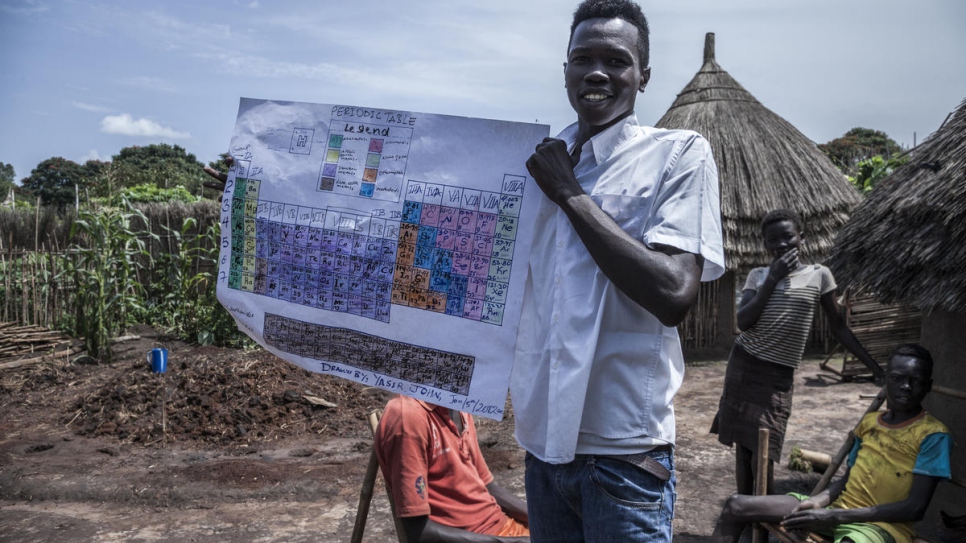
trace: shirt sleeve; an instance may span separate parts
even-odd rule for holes
[[[431,509],[428,499],[429,454],[430,446],[428,441],[431,430],[425,416],[418,411],[421,407],[412,408],[408,406],[391,410],[391,403],[380,421],[380,426],[386,426],[380,434],[379,444],[383,473],[391,490],[399,517],[408,517],[430,515]]]
[[[860,450],[862,441],[861,438],[856,438],[850,451],[847,458],[847,463],[848,467],[853,467],[855,463],[857,458],[858,452]]]
[[[821,293],[823,295],[836,290],[837,286],[836,282],[832,273],[828,268],[823,266],[822,268]]]
[[[719,278],[724,272],[724,257],[721,226],[719,185],[718,174],[709,143],[697,133],[679,142],[682,148],[672,167],[663,180],[657,194],[644,243],[649,245],[656,244],[668,245],[693,254],[700,254],[704,259],[701,281],[709,281]]]
[[[763,281],[761,279],[763,268],[756,268],[752,269],[748,276],[744,285],[743,290],[752,290],[756,291],[759,290]]]
[[[946,479],[951,479],[951,457],[952,441],[948,433],[934,433],[925,437],[921,443],[913,473]]]

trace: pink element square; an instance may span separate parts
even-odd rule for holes
[[[481,298],[480,300],[473,299],[467,299],[465,302],[463,312],[463,318],[479,321],[482,316],[484,304]]]
[[[440,228],[437,232],[436,243],[436,247],[452,250],[454,249],[457,235],[455,230],[444,229]]]
[[[488,281],[485,279],[470,277],[467,282],[467,291],[466,296],[468,302],[469,299],[484,300],[486,294]]]
[[[471,277],[488,279],[490,263],[490,258],[486,256],[473,255],[470,276]]]
[[[475,233],[476,227],[476,223],[478,212],[470,210],[461,209],[458,214],[457,221],[457,231],[468,233]]]
[[[493,240],[492,236],[476,235],[473,238],[473,253],[476,255],[483,255],[488,257],[492,254]]]
[[[438,227],[455,230],[457,225],[457,215],[458,209],[451,207],[440,207],[439,214]]]
[[[454,255],[452,267],[452,273],[465,276],[469,276],[472,268],[472,255],[469,253],[459,252],[455,252]]]
[[[493,236],[496,230],[498,215],[487,213],[479,213],[477,219],[476,233],[482,235]]]
[[[440,206],[435,204],[428,204],[424,203],[421,208],[420,224],[426,226],[437,226],[439,218]]]

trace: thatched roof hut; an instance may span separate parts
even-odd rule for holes
[[[879,301],[911,303],[926,311],[937,310],[966,313],[966,99],[943,126],[909,154],[909,161],[879,183],[859,208],[836,241],[830,262],[839,281],[848,281],[876,294]]]
[[[860,195],[815,144],[785,120],[764,106],[723,69],[715,60],[713,32],[706,35],[703,66],[678,95],[671,107],[657,123],[658,127],[696,130],[710,141],[718,168],[721,187],[721,210],[727,268],[732,271],[765,265],[771,261],[762,244],[759,225],[762,217],[770,210],[790,207],[801,214],[807,228],[806,258],[813,261],[823,260],[831,248],[835,235],[848,218],[849,211],[862,200]]]
[[[829,262],[838,279],[872,293],[880,302],[913,304],[923,311],[920,343],[930,350],[934,359],[932,392],[924,403],[926,408],[949,427],[955,441],[962,443],[966,436],[966,417],[962,416],[966,401],[966,374],[963,370],[963,353],[966,349],[966,249],[966,103],[965,99],[942,127],[909,153],[909,161],[880,182],[860,206],[854,210],[852,218],[836,240]],[[954,447],[952,459],[952,484],[939,485],[925,518],[930,521],[939,520],[938,511],[947,510],[963,514],[961,505],[966,502],[966,449]]]

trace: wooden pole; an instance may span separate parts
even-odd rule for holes
[[[353,531],[351,539],[351,543],[361,543],[364,532],[379,466],[375,447],[373,447],[370,456],[363,482],[362,488]]]
[[[770,433],[768,428],[759,428],[758,436],[757,467],[754,492],[756,496],[762,496],[767,495],[768,487],[769,447]],[[765,528],[756,522],[753,527],[752,539],[753,543],[767,543],[768,539],[768,534]]]

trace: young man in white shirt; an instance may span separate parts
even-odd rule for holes
[[[634,114],[635,99],[649,81],[647,22],[639,7],[628,0],[586,0],[575,10],[564,73],[568,98],[577,115],[577,122],[539,145],[526,165],[545,195],[538,217],[511,384],[517,439],[528,452],[526,482],[532,541],[670,541],[675,484],[673,459],[674,425],[672,400],[683,379],[683,359],[676,328],[695,301],[700,281],[717,279],[724,271],[717,172],[708,142],[695,132],[657,129],[639,125]]]

